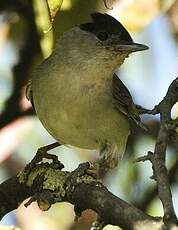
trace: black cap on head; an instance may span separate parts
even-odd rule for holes
[[[79,27],[83,30],[85,30],[94,34],[97,36],[98,33],[102,31],[106,31],[108,34],[109,35],[117,35],[119,38],[119,40],[129,42],[133,42],[133,41],[130,35],[123,25],[113,17],[107,14],[97,13],[93,13],[92,15],[91,13],[92,20],[93,18],[92,22],[81,24]]]
[[[102,41],[104,41],[111,37],[113,34],[113,37],[117,37],[117,46],[117,50],[124,51],[132,52],[144,50],[148,49],[148,47],[144,45],[136,43],[134,43],[130,35],[123,25],[113,17],[107,14],[97,13],[93,13],[92,15],[91,13],[92,21],[92,22],[81,24],[79,25],[80,29],[87,31],[94,34],[95,35]],[[111,43],[112,46],[115,43]]]

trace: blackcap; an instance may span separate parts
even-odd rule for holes
[[[98,149],[100,153],[99,163],[102,167],[111,168],[115,167],[122,156],[125,150],[127,139],[130,132],[129,120],[131,120],[142,126],[137,109],[128,90],[115,73],[115,72],[132,52],[141,51],[149,48],[145,45],[134,43],[128,32],[121,23],[111,16],[107,14],[97,13],[93,13],[91,22],[81,24],[64,33],[57,42],[54,50],[50,56],[40,65],[36,69],[33,73],[27,88],[27,98],[31,101],[40,120],[49,133],[61,144],[66,145],[70,145],[85,149]]]

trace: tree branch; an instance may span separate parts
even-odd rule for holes
[[[155,146],[154,152],[148,152],[148,155],[145,156],[138,159],[140,161],[150,160],[152,164],[153,172],[153,177],[157,182],[158,191],[158,195],[162,203],[164,211],[164,215],[163,219],[168,229],[171,227],[172,223],[177,223],[177,217],[176,217],[173,205],[171,189],[170,187],[167,169],[165,165],[166,151],[170,135],[172,131],[175,132],[176,125],[172,124],[177,124],[177,120],[171,120],[171,110],[174,105],[178,100],[178,78],[176,78],[171,84],[168,89],[167,93],[163,100],[151,111],[148,111],[149,114],[153,114],[160,113],[160,117],[161,123],[158,134],[157,139]],[[145,112],[146,114],[146,109]]]
[[[43,210],[47,210],[53,203],[66,201],[74,204],[74,205],[77,216],[83,211],[87,209],[92,209],[97,212],[102,219],[108,224],[117,225],[125,229],[146,229],[163,229],[164,224],[160,218],[151,217],[138,209],[115,196],[104,187],[99,181],[87,174],[87,170],[90,164],[85,163],[79,166],[77,169],[70,173],[57,168],[55,162],[55,168],[53,163],[41,163],[36,165],[28,176],[28,180],[24,183],[24,172],[22,172],[18,175],[6,181],[0,185],[0,216],[1,218],[7,213],[18,207],[21,202],[28,197],[32,196],[31,200],[26,204],[28,205],[33,201],[37,200],[39,207]]]

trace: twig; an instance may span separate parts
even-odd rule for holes
[[[136,201],[135,206],[140,208],[142,211],[146,211],[151,203],[157,195],[157,187],[150,188],[150,186],[144,193],[145,195],[143,199],[138,203]],[[169,171],[169,175],[168,173],[169,179],[169,183],[172,185],[176,182],[178,178],[177,179],[178,169],[178,159],[177,159],[172,166]]]

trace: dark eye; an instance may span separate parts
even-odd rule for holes
[[[99,38],[102,42],[103,41],[107,40],[109,36],[107,32],[106,31],[102,31],[97,34],[98,40]]]

